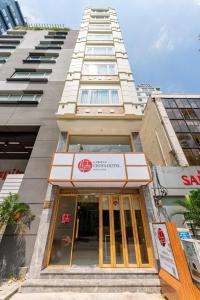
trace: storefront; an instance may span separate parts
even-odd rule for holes
[[[167,216],[171,221],[176,222],[177,227],[185,227],[190,226],[190,223],[186,224],[183,215],[179,214],[175,215],[176,216],[171,217],[173,213],[183,211],[183,208],[179,206],[176,202],[179,198],[184,200],[186,195],[188,195],[190,191],[195,189],[200,188],[200,170],[198,166],[189,167],[154,167],[154,171],[156,171],[157,175],[154,179],[155,183],[154,188],[152,184],[153,193],[159,193],[159,189],[158,180],[160,185],[166,189],[166,196],[162,200],[162,204],[165,211],[165,216],[161,212],[160,218],[161,216],[161,221],[167,221],[166,218]],[[154,192],[153,188],[157,189]]]
[[[150,183],[151,179],[146,159],[144,153],[112,153],[55,153],[52,164],[49,177],[49,182],[58,186],[58,191],[51,224],[49,241],[48,246],[48,254],[46,260],[46,266],[55,268],[56,267],[93,266],[104,268],[137,267],[153,267],[153,259],[148,224],[143,197],[141,191],[141,187]]]

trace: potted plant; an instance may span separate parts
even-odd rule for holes
[[[14,194],[10,193],[7,197],[6,196],[0,204],[0,229],[1,233],[0,234],[3,235],[3,231],[4,232],[7,225],[13,225],[15,229],[15,233],[21,235],[25,233],[30,227],[31,222],[35,217],[31,212],[29,205],[20,201],[19,198],[19,194]]]
[[[175,203],[183,208],[178,211],[174,212],[171,216],[178,215],[183,215],[185,220],[189,222],[191,226],[191,230],[192,230],[194,236],[197,236],[197,232],[200,227],[200,189],[197,189],[190,191],[188,195],[185,198],[185,200],[180,200],[175,201]]]

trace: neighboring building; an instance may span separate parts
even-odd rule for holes
[[[155,165],[163,166],[174,165],[187,166],[200,165],[200,95],[163,94],[161,95],[153,96],[149,102],[145,110],[145,114],[142,127],[140,134],[144,150],[149,160]]]
[[[28,279],[21,291],[44,291],[53,288],[58,291],[64,287],[67,291],[125,291],[160,292],[160,284],[155,268],[154,251],[149,224],[156,220],[153,206],[148,187],[151,180],[148,163],[141,149],[139,134],[142,123],[142,112],[138,100],[135,85],[133,78],[115,10],[110,9],[85,9],[78,37],[67,76],[64,89],[56,115],[59,129],[61,133],[58,147],[52,158],[52,163],[50,168],[48,193],[44,199],[44,205]],[[130,281],[122,272],[119,268],[129,268]],[[145,268],[139,276],[135,268]],[[151,280],[150,287],[147,278]],[[48,280],[54,277],[58,280]],[[87,280],[84,279],[87,271]]]
[[[179,206],[174,201],[180,198],[184,199],[185,195],[189,193],[190,190],[199,188],[200,182],[199,177],[200,155],[200,95],[182,94],[163,94],[153,96],[149,101],[146,107],[140,136],[143,148],[149,160],[152,164],[157,175],[154,177],[156,184],[156,191],[164,187],[167,193],[162,200],[165,209],[169,217],[175,211],[180,210]],[[185,226],[183,217],[181,215],[173,217],[179,227]],[[157,189],[157,178],[160,182],[161,186]],[[166,220],[165,217],[161,216]]]
[[[155,87],[150,85],[151,84],[140,84],[136,85],[137,94],[139,103],[143,112],[146,106],[148,99],[155,94],[160,94],[161,92],[159,87]]]
[[[0,273],[4,276],[8,276],[16,274],[20,267],[28,266],[30,262],[38,229],[38,226],[47,188],[47,183],[49,167],[51,161],[52,153],[56,150],[59,136],[59,132],[57,126],[55,116],[65,83],[66,76],[70,63],[78,33],[78,31],[69,31],[62,30],[56,31],[50,30],[13,30],[4,35],[6,43],[0,46],[1,69],[0,76],[0,186],[3,186],[0,192],[0,200],[11,192],[19,192],[21,200],[29,204],[33,213],[36,217],[32,223],[29,231],[20,242],[16,235],[8,228],[7,229],[0,244]],[[5,178],[8,173],[12,174]]]
[[[18,1],[14,0],[0,0],[0,34],[2,34],[6,32],[8,30],[13,28],[17,26],[25,26],[26,24],[26,22],[24,18]]]

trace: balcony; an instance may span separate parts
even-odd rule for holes
[[[49,182],[54,185],[70,188],[122,188],[131,188],[138,187],[149,184],[151,181],[151,177],[149,167],[144,153],[134,153],[130,152],[124,153],[109,152],[75,153],[55,153],[52,161],[48,183]]]

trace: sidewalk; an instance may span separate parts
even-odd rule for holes
[[[112,299],[119,300],[159,300],[163,299],[161,295],[157,294],[134,293],[26,293],[22,294],[18,293],[11,298],[11,300],[67,300],[114,300]]]

